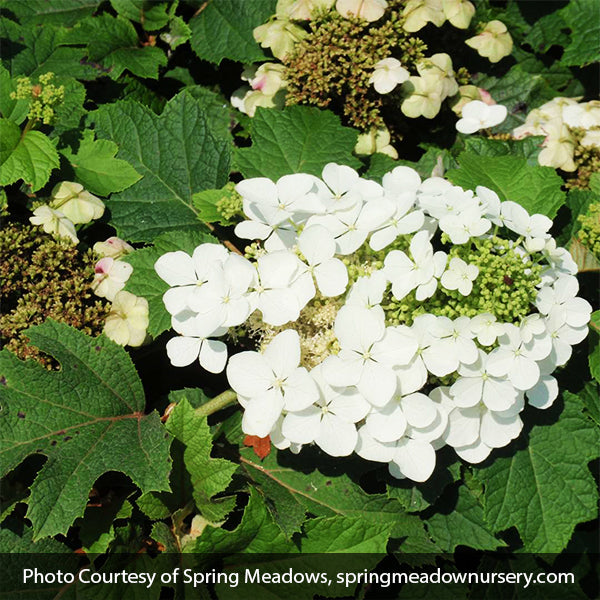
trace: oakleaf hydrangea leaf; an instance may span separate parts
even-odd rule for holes
[[[70,33],[65,39],[64,43],[73,44],[87,44],[87,55],[89,61],[100,64],[104,70],[111,78],[116,79],[126,70],[140,77],[158,79],[158,68],[167,64],[166,54],[159,48],[155,46],[146,46],[140,47],[140,41],[133,25],[129,20],[121,17],[114,17],[106,13],[101,15],[85,19],[72,29]]]
[[[113,196],[107,204],[111,211],[111,222],[117,229],[120,236],[133,241],[150,241],[165,231],[197,228],[198,222],[192,199],[193,193],[206,189],[220,188],[226,183],[229,172],[230,142],[214,134],[199,102],[185,91],[172,98],[159,117],[149,109],[135,102],[120,102],[103,106],[93,116],[97,137],[113,141],[119,148],[118,158],[126,161],[143,177],[136,184]]]
[[[517,451],[510,457],[498,458],[488,467],[475,469],[475,478],[485,486],[483,499],[485,519],[492,531],[497,532],[516,526],[524,544],[524,552],[557,553],[564,549],[578,523],[596,518],[597,512],[598,492],[593,478],[586,464],[600,454],[600,436],[597,427],[582,414],[583,403],[578,396],[565,391],[564,396],[565,406],[559,419],[551,425],[536,425],[530,432],[526,447]]]
[[[126,284],[126,290],[147,300],[149,305],[149,322],[148,333],[154,337],[171,327],[171,318],[164,306],[162,297],[169,287],[156,273],[154,266],[159,257],[167,252],[181,250],[191,255],[196,247],[202,243],[209,242],[215,243],[218,241],[208,234],[196,229],[195,231],[169,232],[156,238],[153,246],[140,249],[122,259],[134,266],[133,272]]]
[[[135,22],[141,23],[146,31],[152,31],[160,29],[168,23],[169,19],[167,12],[167,2],[160,3],[155,1],[150,2],[147,0],[111,0],[111,4],[118,14]]]
[[[17,87],[15,81],[14,83],[9,73],[4,67],[0,65],[0,117],[8,119],[18,125],[22,123],[27,116],[29,109],[29,102],[24,99],[18,100],[10,97],[11,93],[16,91]]]
[[[101,0],[52,0],[52,3],[45,0],[27,0],[27,3],[20,0],[3,0],[2,7],[15,14],[21,23],[28,26],[38,24],[48,25],[49,24],[55,25],[72,26],[82,19],[92,14],[101,2]]]
[[[455,507],[448,514],[442,513],[437,513],[427,520],[427,526],[430,534],[443,551],[452,553],[458,545],[462,545],[481,550],[493,550],[501,546],[506,546],[506,543],[495,537],[485,522],[483,509],[472,493],[465,485],[458,487],[458,496]]]
[[[101,196],[107,196],[115,192],[121,191],[129,187],[139,180],[141,176],[130,164],[123,160],[115,158],[118,148],[116,144],[108,140],[94,140],[94,133],[87,129],[76,153],[67,148],[61,152],[69,161],[75,172],[76,180],[92,193]]]
[[[218,64],[225,58],[246,63],[258,62],[265,59],[265,55],[253,36],[253,29],[266,22],[275,11],[276,0],[220,0],[207,3],[205,8],[191,20],[189,24],[192,31],[191,45],[195,53],[202,59]]]
[[[348,165],[358,169],[362,164],[352,154],[358,135],[356,130],[342,126],[338,117],[330,111],[324,111],[314,107],[292,106],[281,111],[259,108],[251,123],[252,147],[240,149],[236,154],[236,165],[246,178],[262,176],[275,180],[286,174],[295,173],[307,173],[320,176],[323,168],[329,162]]]
[[[214,522],[222,520],[233,507],[235,501],[229,498],[224,501],[214,500],[215,495],[224,491],[229,484],[233,474],[239,466],[225,459],[211,457],[213,439],[205,417],[197,415],[188,401],[184,399],[175,406],[167,421],[167,430],[180,442],[185,445],[183,458],[191,479],[194,500],[198,509],[207,520]]]
[[[561,12],[568,27],[571,31],[571,40],[561,59],[562,64],[568,66],[582,66],[596,62],[600,60],[600,46],[598,42],[600,31],[599,6],[595,0],[572,0]]]
[[[143,491],[168,490],[168,474],[170,469],[169,440],[156,413],[144,415],[145,402],[142,384],[126,351],[103,336],[92,338],[66,325],[48,321],[28,330],[27,334],[33,344],[60,363],[60,371],[48,371],[35,361],[22,362],[7,350],[0,351],[0,454],[2,458],[2,476],[14,468],[30,454],[42,454],[49,457],[32,485],[27,516],[32,523],[35,539],[66,532],[75,519],[83,515],[89,492],[96,480],[107,471],[122,471]]]
[[[22,180],[31,186],[32,191],[36,191],[45,185],[49,179],[52,170],[60,165],[57,151],[48,137],[39,131],[27,131],[22,137],[19,127],[6,119],[0,119],[0,134],[3,139],[0,148],[0,185],[5,186]]]
[[[451,182],[464,188],[473,190],[480,185],[494,190],[502,201],[511,200],[520,204],[531,214],[538,213],[543,214],[551,218],[555,216],[558,210],[565,202],[566,195],[561,189],[563,181],[553,168],[529,165],[526,160],[515,156],[497,156],[492,160],[486,156],[481,156],[467,152],[462,152],[457,160],[461,168],[449,171],[446,175]]]

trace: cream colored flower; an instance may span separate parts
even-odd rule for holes
[[[63,214],[75,224],[83,224],[99,218],[103,215],[105,208],[104,204],[100,199],[86,191],[81,184],[73,182],[64,181],[56,185],[52,191],[51,195],[50,208],[59,209]]]
[[[113,235],[103,242],[96,242],[93,247],[94,252],[101,257],[109,257],[116,259],[127,254],[128,254],[134,250],[132,246],[123,240]]]
[[[345,17],[349,17],[353,16],[358,17],[370,22],[375,21],[382,17],[387,7],[387,0],[337,0],[336,5],[336,9],[341,16]]]
[[[149,309],[147,299],[136,296],[126,291],[121,291],[116,294],[113,302],[111,310],[106,320],[104,330],[105,335],[116,343],[122,346],[128,345],[134,347],[140,346],[146,338],[146,331],[149,324]]]
[[[600,148],[600,129],[588,130],[582,139],[581,138],[580,144],[585,147],[596,147]]]
[[[97,262],[95,266],[95,274],[94,279],[91,285],[92,289],[97,296],[105,298],[110,301],[113,301],[117,293],[123,289],[133,270],[131,265],[123,261],[115,260],[110,257],[104,257]]]
[[[275,57],[283,60],[287,55],[293,51],[294,45],[308,35],[306,31],[298,25],[293,23],[288,19],[275,19],[257,27],[253,31],[254,39],[264,48],[269,48]]]
[[[433,23],[436,27],[440,27],[445,22],[446,18],[442,4],[442,0],[409,0],[403,11],[403,15],[405,19],[403,27],[408,32],[415,32],[420,30],[429,22]]]
[[[570,132],[568,127],[561,122],[553,122],[544,124],[544,131],[547,136],[543,144],[543,148],[538,157],[539,164],[543,166],[548,166],[561,169],[568,172],[572,172],[576,170],[576,166],[574,162],[574,152],[576,143]]]
[[[571,127],[590,129],[594,127],[600,127],[600,101],[597,100],[583,103],[568,105],[563,108],[563,116],[565,123]]]
[[[33,215],[29,220],[34,225],[41,225],[44,231],[56,237],[66,238],[71,240],[75,245],[79,242],[75,228],[72,222],[61,212],[46,205],[37,208],[33,211]]]
[[[455,114],[460,115],[465,104],[475,100],[482,100],[480,89],[473,85],[465,85],[463,86],[459,86],[457,99],[453,99],[452,109]]]
[[[442,100],[447,97],[455,95],[458,91],[458,85],[454,77],[455,74],[453,68],[451,57],[445,53],[438,53],[422,60],[417,63],[416,67],[419,74],[424,77],[437,77],[439,80],[439,89]]]
[[[358,135],[357,143],[354,150],[356,154],[364,156],[379,153],[385,154],[395,159],[399,158],[396,149],[390,143],[391,137],[388,129],[384,127],[379,129],[373,129],[369,132]]]
[[[415,118],[423,116],[429,119],[434,118],[438,113],[441,107],[442,99],[441,92],[440,78],[436,76],[417,77],[413,76],[403,85],[404,90],[410,95],[402,102],[401,110],[404,115],[410,118]]]
[[[409,73],[401,64],[399,60],[390,57],[378,61],[374,66],[374,71],[369,81],[374,87],[377,92],[381,94],[386,94],[392,91],[397,85],[402,83],[409,78]]]
[[[461,29],[467,29],[475,12],[475,7],[469,0],[442,0],[443,9],[446,19],[455,27]]]
[[[336,1],[334,0],[279,0],[277,4],[276,13],[278,17],[296,20],[309,20],[313,11],[317,9],[330,9]]]
[[[486,24],[482,32],[478,35],[468,39],[465,43],[476,50],[480,56],[486,57],[493,63],[499,62],[504,57],[510,55],[513,45],[512,38],[508,32],[505,24],[497,20],[492,20]]]

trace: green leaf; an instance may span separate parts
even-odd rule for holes
[[[129,187],[139,180],[141,176],[130,164],[123,160],[115,158],[119,147],[115,143],[108,140],[95,140],[92,130],[86,130],[76,153],[67,148],[61,151],[73,168],[77,181],[83,185],[91,193],[106,197],[115,192],[121,191]]]
[[[170,230],[197,229],[198,222],[192,199],[193,194],[201,190],[220,188],[226,183],[229,171],[230,143],[215,135],[199,101],[184,91],[169,101],[160,117],[141,105],[129,102],[120,102],[102,107],[92,115],[97,137],[113,141],[119,148],[118,158],[125,160],[143,177],[140,181],[123,192],[113,196],[107,204],[111,211],[111,222],[117,229],[120,236],[133,241],[151,241],[160,234]]]
[[[58,136],[71,129],[78,129],[80,124],[81,119],[87,112],[83,105],[86,98],[86,90],[84,85],[72,77],[56,77],[53,81],[54,85],[64,87],[64,101],[59,104],[55,110],[55,118],[53,124],[54,129],[50,135],[54,137]]]
[[[167,12],[167,3],[158,3],[154,0],[110,0],[111,4],[118,14],[135,22],[141,23],[146,31],[152,31],[161,29],[168,23],[169,19]]]
[[[593,173],[590,178],[590,189],[597,194],[600,195],[600,173]]]
[[[338,117],[330,111],[323,111],[314,107],[293,106],[280,110],[258,108],[251,126],[252,147],[238,149],[236,156],[236,165],[246,178],[262,176],[275,180],[286,174],[297,173],[307,173],[320,176],[323,168],[329,161],[358,168],[362,165],[352,154],[358,134],[356,130],[342,126]]]
[[[292,507],[298,511],[302,509],[318,516],[343,516],[360,518],[370,523],[393,523],[392,536],[401,538],[406,524],[419,518],[406,513],[399,502],[382,494],[367,494],[345,474],[327,475],[311,466],[311,461],[304,452],[294,460],[289,454],[272,451],[264,460],[259,460],[250,448],[244,448],[240,450],[242,468],[249,479],[254,482],[270,501],[267,505],[273,514],[277,523],[283,524],[282,529],[286,531],[286,512]],[[318,453],[317,458],[320,468],[327,472],[327,457]]]
[[[184,20],[178,16],[174,16],[169,23],[169,30],[160,35],[160,39],[169,45],[172,51],[189,40],[192,33],[190,28]]]
[[[198,230],[198,223],[196,230],[168,232],[156,238],[153,246],[137,250],[121,259],[133,265],[133,272],[126,284],[126,290],[147,300],[149,305],[149,323],[148,332],[151,336],[156,337],[171,327],[171,317],[164,307],[162,297],[169,287],[156,273],[153,266],[159,257],[168,252],[180,250],[192,254],[194,249],[199,245],[206,242],[219,243],[216,239],[206,233]]]
[[[0,185],[5,186],[22,180],[31,186],[32,191],[36,191],[42,187],[48,182],[52,170],[60,165],[57,151],[48,137],[39,131],[28,131],[22,136],[19,128],[13,123],[4,119],[0,119],[0,133],[8,138],[2,140],[0,147]]]
[[[596,62],[600,60],[600,18],[600,6],[596,0],[572,0],[561,12],[567,25],[571,30],[571,40],[561,59],[562,64],[568,66],[582,66]]]
[[[107,13],[85,19],[70,31],[64,42],[70,44],[83,44],[87,45],[88,60],[101,65],[104,70],[111,78],[116,79],[127,69],[136,76],[157,79],[159,67],[167,65],[166,54],[159,48],[154,46],[141,46],[136,30],[130,21],[121,17],[114,17]]]
[[[23,99],[21,100],[13,99],[9,96],[12,92],[16,92],[16,85],[12,80],[9,72],[0,64],[0,117],[8,119],[19,126],[26,119],[29,109],[29,102]]]
[[[554,45],[558,45],[564,47],[568,45],[570,40],[569,36],[566,32],[567,26],[561,10],[558,10],[550,14],[544,16],[535,22],[531,28],[524,41],[531,46],[536,53],[545,53]]]
[[[249,2],[245,0],[211,0],[202,11],[193,18],[189,24],[192,31],[191,46],[199,58],[218,64],[225,58],[246,63],[258,62],[264,60],[266,56],[252,35],[254,29],[268,20],[275,12],[276,0],[253,0]]]
[[[3,0],[0,6],[9,10],[16,15],[22,25],[26,26],[37,25],[55,25],[72,26],[82,19],[92,14],[100,4],[101,0],[51,0],[26,0]]]
[[[85,60],[86,52],[84,48],[75,48],[64,46],[65,39],[69,34],[69,30],[48,25],[18,28],[19,34],[16,41],[26,47],[11,60],[9,69],[13,77],[20,75],[26,75],[33,78],[48,72],[54,73],[57,77],[62,76],[85,80],[95,79],[102,71],[102,66],[91,64]],[[12,25],[3,18],[3,24],[12,30]]]
[[[79,528],[79,535],[84,551],[89,554],[100,554],[105,552],[115,537],[114,521],[118,519],[125,519],[131,517],[132,511],[132,505],[126,499],[125,495],[112,492],[107,498],[103,498],[99,506],[88,506],[85,511],[84,516],[77,524]]]
[[[584,405],[585,412],[597,426],[600,426],[600,390],[597,382],[589,381],[579,394]]]
[[[61,370],[49,372],[35,361],[22,362],[6,350],[0,351],[0,400],[2,407],[0,422],[0,453],[2,457],[2,473],[6,473],[32,454],[42,454],[49,457],[32,486],[27,516],[33,525],[35,539],[66,532],[75,519],[83,515],[89,491],[97,479],[107,471],[122,471],[143,491],[167,489],[170,466],[169,443],[157,414],[143,415],[145,404],[142,384],[126,351],[103,336],[92,338],[68,326],[50,320],[26,331],[31,343],[59,361]]]
[[[514,156],[496,156],[492,162],[487,156],[480,156],[463,151],[457,159],[461,168],[447,172],[447,177],[455,184],[467,189],[475,190],[476,186],[481,185],[494,190],[502,201],[509,200],[519,203],[531,214],[538,213],[554,218],[558,210],[565,202],[565,193],[561,190],[562,180],[555,170],[549,167],[532,166],[527,164],[527,160]]]
[[[589,342],[590,348],[589,359],[589,366],[592,377],[600,384],[600,311],[595,311],[591,316],[590,328],[591,327]]]
[[[205,417],[198,416],[187,400],[183,399],[176,406],[171,413],[166,424],[167,430],[178,440],[185,445],[184,460],[187,469],[190,475],[193,488],[193,497],[198,509],[203,516],[210,521],[215,522],[222,520],[233,508],[235,500],[231,498],[215,500],[214,496],[224,491],[230,483],[232,476],[239,466],[225,459],[210,457],[213,446],[213,439]]]
[[[523,542],[525,552],[540,553],[558,553],[564,549],[578,523],[596,518],[598,494],[594,480],[586,464],[599,455],[599,431],[582,413],[583,404],[579,396],[564,392],[565,406],[559,419],[551,425],[536,425],[530,432],[526,447],[505,458],[497,458],[489,467],[473,469],[476,479],[485,486],[483,499],[485,519],[492,531],[497,532],[516,526]]]
[[[277,553],[298,552],[297,548],[285,538],[282,532],[274,522],[268,512],[262,500],[257,492],[251,489],[249,502],[245,509],[241,522],[235,530],[227,531],[220,528],[207,528],[197,540],[193,551],[197,553]]]
[[[538,165],[538,156],[542,148],[543,136],[535,136],[527,137],[522,140],[507,140],[489,139],[478,136],[473,136],[465,139],[465,150],[470,153],[488,157],[505,156],[514,156],[523,158],[527,160],[527,164],[534,166]]]
[[[496,538],[485,523],[483,509],[470,490],[462,484],[458,489],[458,497],[455,505],[449,514],[436,513],[427,520],[427,529],[434,540],[444,552],[453,553],[457,546],[462,545],[480,550],[494,550],[499,547],[506,546],[506,543]]]
[[[194,85],[186,87],[186,92],[196,99],[204,112],[205,112],[213,133],[217,136],[226,139],[231,139],[231,129],[237,122],[234,110],[231,109],[229,101],[222,95],[200,85]]]

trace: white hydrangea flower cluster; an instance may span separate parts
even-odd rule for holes
[[[574,158],[577,145],[590,148],[600,148],[600,101],[578,102],[577,98],[558,97],[531,111],[527,116],[524,124],[513,130],[513,135],[517,140],[529,136],[545,136],[543,148],[538,157],[539,164],[572,172],[577,168]],[[579,140],[575,134],[575,129],[583,133]]]
[[[270,438],[276,447],[298,451],[305,444],[315,444],[331,456],[347,456],[354,452],[367,460],[387,463],[392,475],[425,482],[434,471],[437,449],[451,445],[461,458],[476,464],[520,434],[525,401],[539,409],[550,406],[559,392],[552,372],[570,358],[571,347],[585,338],[592,306],[577,296],[576,266],[567,250],[558,247],[548,231],[553,222],[542,214],[531,215],[515,202],[503,201],[487,187],[468,192],[437,176],[422,181],[417,172],[402,165],[384,176],[381,184],[361,178],[352,168],[331,163],[324,168],[321,178],[305,174],[286,175],[275,182],[265,178],[246,179],[237,185],[247,218],[234,229],[238,238],[261,241],[251,246],[253,259],[242,257],[217,244],[201,244],[191,256],[181,251],[166,253],[154,265],[159,276],[171,286],[163,298],[179,336],[168,341],[167,351],[173,365],[186,365],[198,360],[207,371],[220,372],[227,363],[227,345],[216,338],[254,318],[263,324],[265,334],[257,350],[233,354],[227,365],[227,377],[244,410],[242,429],[247,434]],[[316,306],[332,309],[331,342],[316,362],[308,364],[301,349],[305,314]]]

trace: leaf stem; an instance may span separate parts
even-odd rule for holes
[[[225,391],[199,407],[195,411],[196,415],[201,416],[209,416],[233,403],[237,400],[237,393],[230,389]]]

